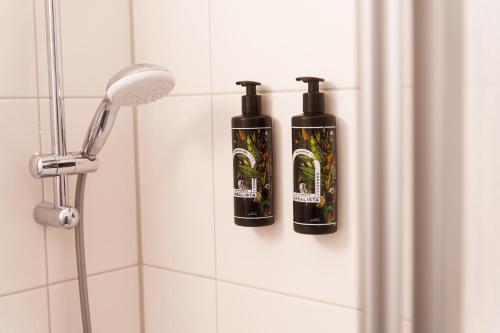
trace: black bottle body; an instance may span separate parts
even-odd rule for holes
[[[294,184],[293,206],[294,228],[296,232],[307,234],[323,234],[334,233],[337,229],[337,161],[336,138],[336,120],[335,116],[323,113],[309,113],[292,117],[293,170]]]
[[[264,114],[236,116],[232,118],[233,176],[234,216],[234,221],[237,225],[254,227],[274,224],[274,194],[273,171],[272,122],[272,118]]]

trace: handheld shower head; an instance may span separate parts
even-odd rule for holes
[[[106,97],[114,104],[122,106],[136,106],[149,103],[168,95],[175,85],[175,80],[172,73],[160,66],[147,64],[140,64],[125,68],[120,71],[111,78],[107,86]]]
[[[84,155],[91,159],[95,158],[104,145],[110,133],[120,107],[123,106],[129,106],[133,107],[152,102],[164,97],[169,94],[175,85],[175,78],[171,72],[158,65],[144,64],[139,64],[128,67],[120,71],[111,78],[107,86],[106,94],[97,111],[88,130],[82,149]]]

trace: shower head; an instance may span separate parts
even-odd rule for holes
[[[175,78],[171,72],[158,65],[144,64],[139,64],[128,67],[120,71],[111,78],[107,86],[106,94],[97,111],[88,130],[82,149],[84,155],[91,159],[95,158],[102,148],[106,140],[110,133],[120,107],[123,106],[129,106],[133,107],[152,102],[168,95],[175,85]]]
[[[112,77],[108,83],[106,97],[114,104],[122,106],[136,106],[149,103],[166,96],[171,91],[175,84],[175,80],[171,72],[158,65],[141,64],[128,67],[120,71]]]

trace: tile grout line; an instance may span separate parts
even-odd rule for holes
[[[39,152],[42,152],[42,144],[43,140],[42,135],[42,126],[40,102],[40,82],[39,69],[38,39],[39,37],[37,31],[37,8],[35,0],[32,1],[33,17],[34,41],[35,45],[34,49],[35,53],[35,63],[36,95],[38,118],[38,126]],[[52,333],[51,307],[49,285],[49,271],[48,248],[47,226],[43,226],[44,248],[44,254],[45,258],[44,262],[45,268],[45,289],[47,304],[47,318],[48,332]],[[43,201],[45,199],[44,183],[42,179],[40,182],[41,186],[41,195]]]
[[[48,291],[48,284],[42,284],[33,287],[27,288],[9,292],[2,294],[0,294],[0,299],[7,297],[13,296],[21,294],[26,293],[33,291],[43,289],[47,289]]]
[[[137,107],[133,107],[133,125],[134,147],[134,164],[135,186],[136,218],[137,249],[138,283],[139,307],[140,331],[142,333],[146,332],[145,314],[144,283],[143,258],[142,237],[142,214],[141,207],[140,184],[139,156],[138,127],[138,112]],[[134,7],[134,0],[129,0],[129,23],[130,45],[130,58],[131,64],[136,64],[135,24]]]
[[[212,212],[213,234],[214,275],[215,277],[214,283],[215,297],[215,333],[218,333],[219,329],[219,313],[218,298],[219,294],[218,289],[218,280],[217,257],[217,239],[216,220],[215,187],[215,158],[214,135],[214,107],[213,98],[214,94],[213,89],[213,58],[212,35],[212,0],[208,0],[208,19],[209,47],[210,82],[210,93],[211,133],[211,158],[212,186]]]
[[[37,96],[0,96],[0,100],[35,100],[40,98]],[[48,100],[48,97],[47,98]]]
[[[48,100],[51,98],[48,96],[0,96],[0,100],[33,100],[37,99]],[[102,100],[102,96],[64,96],[64,100],[71,99],[77,99],[75,100],[82,99],[86,99],[84,100],[91,99]]]
[[[212,280],[216,282],[220,282],[235,286],[243,287],[248,289],[260,291],[276,295],[284,296],[293,298],[299,300],[313,302],[331,306],[339,307],[345,309],[361,312],[363,308],[347,305],[321,300],[310,297],[304,296],[299,295],[281,291],[274,290],[266,288],[234,281],[218,278],[203,275],[174,269],[166,268],[159,266],[147,264],[144,264],[145,267],[153,268],[159,270],[195,277]]]
[[[96,277],[125,270],[132,268],[138,267],[137,263],[119,267],[101,271],[99,272],[88,274],[87,275],[88,278]],[[66,279],[50,283],[49,281],[48,286],[49,287],[56,286],[62,284],[75,281],[78,281],[78,277],[73,277]]]
[[[144,267],[153,268],[153,269],[162,270],[166,271],[180,274],[187,275],[199,278],[211,280],[217,280],[212,276],[197,273],[187,272],[187,271],[170,268],[167,268],[160,266],[152,264],[144,263]]]
[[[71,282],[77,281],[78,280],[77,276],[72,278],[70,278],[50,283],[50,282],[32,287],[18,290],[1,294],[0,293],[0,298],[2,298],[20,294],[25,293],[36,290],[43,289],[48,289],[50,287],[59,285]],[[104,275],[121,271],[137,267],[139,266],[136,264],[132,264],[130,265],[124,266],[112,269],[101,271],[96,273],[88,274],[87,277],[98,277]]]
[[[357,0],[355,5],[359,8],[356,11],[355,25],[357,30],[356,35],[356,80],[359,86],[359,90],[356,99],[356,105],[354,109],[355,110],[356,118],[355,124],[357,132],[355,136],[356,143],[355,148],[355,158],[358,162],[356,163],[355,178],[361,179],[362,174],[360,165],[363,142],[362,130],[363,128],[361,119],[358,115],[362,109],[362,99],[363,91],[367,89],[362,84],[362,59],[361,55],[364,49],[362,46],[362,32],[360,28],[362,19],[360,8],[363,0]],[[358,293],[357,298],[359,304],[365,304],[365,259],[364,255],[365,251],[364,235],[362,231],[359,229],[356,235],[358,239],[358,243],[356,247],[359,252],[357,256],[358,261],[356,266],[358,270],[358,275],[360,279],[357,284]],[[355,182],[355,186],[353,186],[353,191],[358,194],[363,193],[363,182],[360,180]],[[363,309],[360,318],[360,327],[364,327],[366,318],[365,312]],[[362,205],[359,202],[354,204],[357,212]],[[362,214],[357,214],[358,219],[361,221]],[[360,222],[360,228],[364,228],[364,223]]]
[[[233,91],[227,91],[215,92],[207,91],[209,92],[177,93],[168,94],[167,98],[178,97],[185,97],[208,96],[213,95],[213,96],[236,95],[241,95],[241,92]],[[302,89],[279,89],[275,90],[262,90],[258,92],[263,95],[274,94],[297,93],[302,93],[305,91]],[[0,96],[0,100],[17,100],[44,99],[49,99],[48,96]],[[341,92],[360,91],[359,87],[345,87],[341,88],[326,88],[321,91],[328,92],[336,92],[343,93]],[[102,96],[66,96],[65,94],[64,99],[67,100],[90,99],[102,100]],[[412,86],[402,86],[402,88],[412,88]]]
[[[136,223],[137,245],[137,258],[138,262],[137,265],[139,269],[138,273],[139,303],[140,310],[141,332],[145,333],[145,314],[144,310],[145,306],[144,301],[144,285],[143,262],[143,253],[142,230],[142,212],[141,207],[140,184],[139,156],[138,135],[138,121],[137,108],[134,108],[133,119],[134,148],[135,180],[135,190],[136,212]]]
[[[274,290],[266,288],[229,280],[222,279],[218,279],[218,281],[235,286],[244,287],[250,289],[256,290],[282,296],[318,303],[331,306],[340,307],[342,308],[361,312],[362,310],[361,308],[353,306],[336,303],[317,299],[311,297],[303,296],[286,292]]]
[[[221,91],[217,92],[209,91],[210,92],[179,93],[175,93],[168,95],[171,97],[183,97],[200,96],[215,95],[213,96],[234,95],[241,95],[241,92],[235,91]],[[302,89],[277,89],[275,90],[259,90],[259,94],[264,95],[270,94],[293,93],[302,93],[305,91]],[[360,87],[344,87],[342,88],[325,88],[321,90],[324,92],[341,92],[358,91]]]

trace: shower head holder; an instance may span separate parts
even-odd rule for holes
[[[34,178],[63,177],[77,174],[95,172],[98,168],[99,164],[98,159],[91,160],[86,157],[80,152],[76,153],[69,153],[63,156],[55,154],[49,154],[43,155],[36,153],[32,155],[29,163],[29,167],[31,174]],[[68,205],[58,206],[53,203],[42,201],[34,208],[34,218],[39,224],[67,229],[72,229],[78,225],[80,215],[77,209]]]
[[[34,178],[42,178],[53,177],[63,175],[72,175],[84,173],[89,173],[97,171],[99,165],[98,158],[90,159],[84,156],[82,152],[78,152],[74,153],[69,153],[63,156],[52,154],[43,155],[36,153],[33,155],[30,161],[30,172]]]

